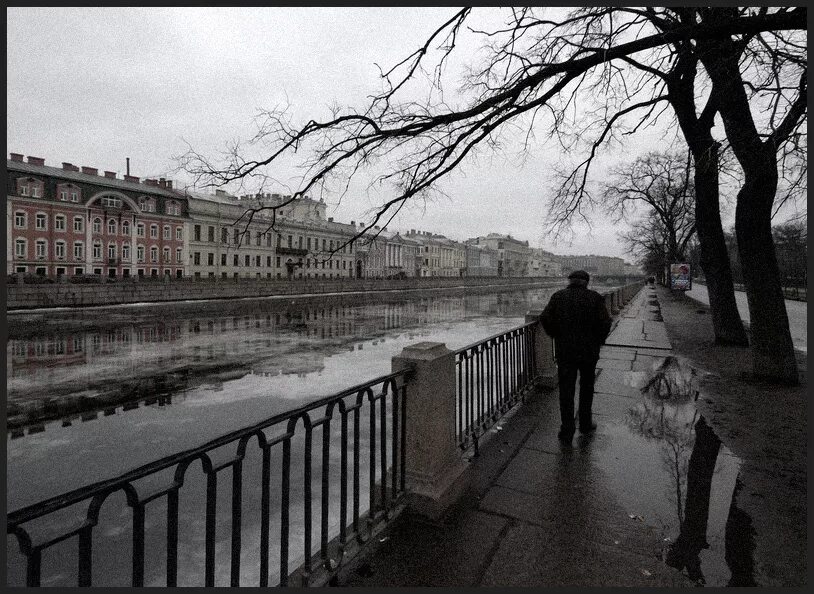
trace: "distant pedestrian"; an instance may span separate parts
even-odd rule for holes
[[[611,320],[603,298],[600,294],[587,288],[590,277],[584,270],[577,270],[568,275],[568,288],[555,292],[542,314],[542,323],[545,330],[554,340],[559,382],[561,425],[558,435],[560,440],[570,442],[575,431],[574,397],[577,372],[580,377],[580,391],[578,413],[580,433],[589,433],[596,430],[596,425],[592,420],[592,406],[596,365],[599,357],[600,348],[610,332]]]

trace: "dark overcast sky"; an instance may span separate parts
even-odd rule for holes
[[[257,110],[288,102],[297,117],[326,118],[329,104],[364,106],[365,97],[380,90],[377,63],[384,67],[394,65],[423,43],[427,35],[455,12],[455,8],[243,8],[239,9],[163,8],[7,8],[7,150],[45,158],[48,165],[60,166],[62,161],[125,173],[125,157],[131,158],[131,174],[143,177],[166,175],[176,164],[173,158],[185,152],[188,143],[201,152],[215,154],[230,140],[249,137],[255,132],[252,122]],[[448,197],[406,208],[391,228],[432,230],[459,240],[490,232],[508,233],[559,254],[595,254],[626,256],[616,237],[619,229],[597,212],[592,233],[578,225],[571,243],[555,243],[544,234],[543,221],[552,165],[560,157],[555,147],[533,146],[523,160],[512,150],[471,163],[442,186]],[[376,199],[359,190],[328,210],[339,221],[362,220]],[[631,159],[658,136],[649,135],[611,158]],[[497,9],[481,9],[474,22],[494,22],[502,16]],[[474,41],[459,48],[463,60],[476,57]],[[169,175],[183,185],[182,174]]]

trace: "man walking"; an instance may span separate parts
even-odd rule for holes
[[[590,278],[588,272],[577,270],[568,275],[569,287],[553,294],[542,315],[542,323],[546,333],[554,339],[559,382],[561,425],[558,436],[561,441],[570,443],[575,431],[574,396],[577,373],[580,377],[580,390],[578,416],[580,433],[586,434],[596,430],[596,425],[592,420],[592,405],[596,364],[598,360],[600,348],[610,332],[611,320],[602,296],[587,287]]]

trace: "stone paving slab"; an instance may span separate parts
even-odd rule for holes
[[[612,369],[619,370],[628,371],[632,370],[632,360],[611,359],[601,358],[597,363],[597,369]]]
[[[688,586],[688,581],[683,575],[668,568],[656,557],[629,552],[617,546],[607,546],[562,532],[553,533],[545,528],[527,524],[520,524],[510,527],[481,581],[483,586],[527,586],[533,584],[539,587],[574,586],[610,586],[667,587]]]
[[[417,521],[401,522],[394,531],[389,531],[384,542],[377,543],[375,554],[369,555],[364,564],[346,576],[341,585],[358,587],[365,586],[389,587],[410,586],[466,586],[477,585],[499,537],[509,524],[509,520],[498,515],[468,510],[451,522],[441,526]]]

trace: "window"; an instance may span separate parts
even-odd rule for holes
[[[250,257],[249,255],[245,255],[244,260],[246,268],[250,266]]]
[[[119,208],[122,206],[122,202],[120,198],[115,197],[111,196],[105,196],[101,198],[102,205],[108,207]]]
[[[155,245],[150,248],[150,261],[154,263],[158,262],[158,249]]]
[[[256,246],[261,246],[261,242],[262,238],[260,233],[258,233],[256,237]]]
[[[150,229],[150,237],[153,238],[158,238],[158,225],[156,224],[151,224]]]
[[[269,267],[271,267],[271,256],[267,256],[266,262],[266,266]]]
[[[95,241],[93,244],[93,252],[92,252],[94,260],[102,260],[102,245],[100,241]]]
[[[276,259],[276,266],[278,269],[281,265],[281,259],[282,258],[278,257]]]
[[[108,259],[111,260],[115,260],[117,255],[117,245],[112,243],[108,245]]]
[[[233,234],[233,243],[234,245],[238,245],[239,243],[239,231],[238,229],[234,229]]]
[[[108,222],[107,226],[108,234],[113,235],[117,234],[117,223],[115,219],[109,219]]]
[[[233,265],[235,266],[239,266],[239,259],[237,254],[236,253],[233,257]]]
[[[73,247],[73,255],[75,260],[83,260],[84,256],[84,247],[82,242],[74,242]]]
[[[101,218],[95,218],[93,221],[93,233],[101,233],[101,229],[102,223]]]
[[[171,261],[171,252],[169,247],[164,247],[162,252],[163,256],[163,262],[166,263],[170,263]]]
[[[47,218],[46,214],[42,213],[37,213],[35,216],[35,229],[40,230],[47,230]]]
[[[224,227],[225,228],[221,228],[221,243],[228,243],[228,229]]]
[[[208,264],[209,266],[213,266],[214,264],[214,253],[210,253],[212,252],[208,253]]]
[[[64,189],[61,189],[59,193],[59,199],[62,201],[67,201],[68,199],[68,191]]]
[[[182,261],[182,250],[181,248],[177,248],[176,251],[176,263],[181,263]]]
[[[17,211],[15,214],[15,228],[27,228],[27,216],[25,212],[21,211]]]
[[[222,266],[226,266],[227,262],[227,255],[225,254],[221,254],[221,264]]]
[[[193,255],[193,264],[197,266],[198,265],[200,265],[200,252],[194,252]]]
[[[127,236],[131,235],[130,234],[130,225],[129,221],[123,221],[122,223],[122,227],[121,232],[122,230],[122,235]]]
[[[208,230],[208,241],[212,243],[214,243],[215,239],[215,227],[209,225]]]
[[[292,247],[292,237],[293,236],[289,235],[287,237],[287,247],[290,248]]]
[[[255,258],[255,266],[257,267],[261,267],[261,256],[259,255],[258,254]]]
[[[55,255],[57,259],[65,259],[66,245],[64,241],[57,241],[55,244]]]
[[[148,210],[148,204],[146,200],[147,199],[140,199],[139,202],[139,207],[142,212],[147,212]]]
[[[79,194],[77,191],[73,190],[72,190],[70,194],[71,198],[71,201],[75,203],[79,201]]]
[[[307,238],[307,249],[310,250],[311,250],[311,238]]]
[[[122,259],[128,261],[130,260],[130,245],[128,244],[124,244],[123,243],[121,253],[122,251]]]
[[[176,227],[176,240],[181,241],[183,238],[183,228],[179,226],[180,227]]]
[[[41,197],[42,193],[42,189],[40,184],[35,182],[36,183],[33,183],[31,187],[32,191],[32,197],[36,198]]]
[[[19,186],[19,192],[21,196],[28,196],[29,194],[29,187],[27,183],[25,183]]]
[[[200,241],[201,239],[201,226],[196,224],[194,227],[193,239],[196,241]]]
[[[144,262],[145,260],[145,247],[142,245],[138,245],[137,248],[137,261],[140,262]],[[143,274],[143,271],[139,271],[142,272]]]
[[[37,240],[35,244],[35,254],[38,259],[44,259],[46,256],[47,244],[45,240]]]
[[[273,234],[271,233],[267,233],[266,236],[266,246],[268,247],[272,247],[272,238]]]
[[[166,224],[163,228],[163,239],[166,240],[171,240],[172,238],[171,231],[171,227],[167,225]]]
[[[25,239],[19,238],[15,240],[15,257],[22,259],[27,259],[27,242]]]
[[[250,245],[251,243],[251,231],[248,229],[246,229],[245,234],[246,245]]]
[[[145,237],[145,225],[142,223],[138,223],[136,226],[136,236],[139,237]]]

